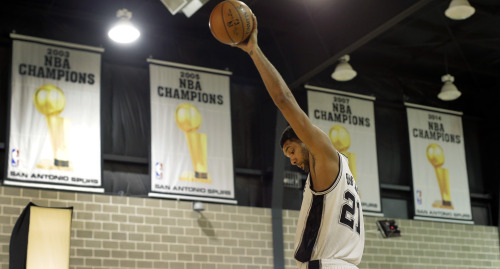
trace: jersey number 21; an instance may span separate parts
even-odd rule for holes
[[[346,191],[344,194],[344,198],[347,202],[343,205],[341,209],[340,222],[354,230],[354,228],[359,235],[360,233],[360,220],[361,222],[360,213],[360,206],[359,201],[357,201],[355,197],[350,191]],[[352,217],[348,218],[348,214],[349,212]],[[357,224],[356,227],[354,227],[355,222]],[[355,221],[356,216],[358,221]]]

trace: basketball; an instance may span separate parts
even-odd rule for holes
[[[225,0],[216,5],[210,14],[209,23],[209,27],[213,36],[220,42],[230,45],[236,45],[246,40],[251,33],[254,27],[253,13],[245,3],[235,0]]]

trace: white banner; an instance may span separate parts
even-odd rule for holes
[[[234,177],[232,151],[230,101],[230,72],[149,59],[150,64],[151,106],[151,191],[150,196],[169,197],[197,200],[206,200],[199,197],[208,197],[215,201],[234,204]]]
[[[101,175],[100,114],[100,90],[101,54],[104,49],[13,34],[13,44],[11,91],[8,169],[5,184],[35,187],[102,192]]]
[[[472,223],[472,219],[465,154],[461,113],[429,107],[406,103],[407,111],[412,168],[415,211],[415,218],[422,219],[439,219],[454,222]]]
[[[378,173],[375,127],[374,108],[373,102],[375,98],[368,96],[354,94],[307,85],[308,93],[308,114],[313,124],[317,126],[327,134],[337,150],[348,157],[350,169],[357,183],[361,198],[364,213],[373,212],[381,213],[380,191]]]

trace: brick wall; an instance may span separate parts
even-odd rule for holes
[[[364,216],[366,237],[364,255],[359,268],[380,269],[441,269],[500,268],[500,255],[498,227],[447,223],[439,222],[395,219],[403,236],[394,238],[382,238],[375,223],[379,218]],[[298,211],[287,211],[284,215],[284,221],[286,234],[285,255],[290,258],[293,254],[293,242],[294,226],[298,217]],[[294,268],[290,260],[286,267],[288,269]]]
[[[0,269],[8,269],[10,233],[19,215],[30,201],[40,206],[61,207],[74,206],[71,237],[70,269],[95,268],[112,268],[247,269],[272,269],[273,265],[271,209],[205,203],[205,210],[201,214],[193,211],[191,202],[143,198],[111,196],[96,194],[41,190],[0,186]],[[367,231],[365,254],[360,268],[500,268],[500,256],[497,227],[477,226],[408,220],[397,220],[404,235],[400,238],[382,239],[376,229],[374,217],[365,217],[365,227]],[[293,239],[298,212],[286,210],[283,214],[285,258],[285,268],[296,268],[293,259]]]

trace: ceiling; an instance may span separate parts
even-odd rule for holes
[[[381,102],[400,104],[410,102],[462,111],[467,115],[484,118],[489,116],[499,96],[500,82],[500,0],[469,0],[477,11],[471,18],[461,21],[455,21],[443,16],[450,0],[380,0],[376,1],[348,0],[244,0],[258,18],[260,46],[280,72],[293,91],[300,91],[307,84],[375,96]],[[211,35],[208,26],[208,18],[213,7],[221,1],[210,0],[189,19],[182,12],[173,16],[159,0],[84,0],[9,0],[3,2],[0,19],[2,32],[0,41],[5,44],[10,42],[8,34],[15,29],[16,33],[103,47],[106,51],[102,58],[112,62],[135,65],[145,65],[146,57],[214,68],[231,70],[235,76],[259,80],[258,74],[248,58],[242,51],[217,42]],[[106,37],[106,32],[114,21],[116,12],[119,8],[126,8],[133,12],[132,20],[141,30],[141,39],[133,45],[119,45],[112,42]],[[350,54],[350,63],[359,74],[354,80],[347,82],[333,81],[330,76],[338,59],[345,54]],[[463,95],[455,101],[442,101],[436,98],[442,84],[441,75],[451,73],[455,78],[455,84]]]

